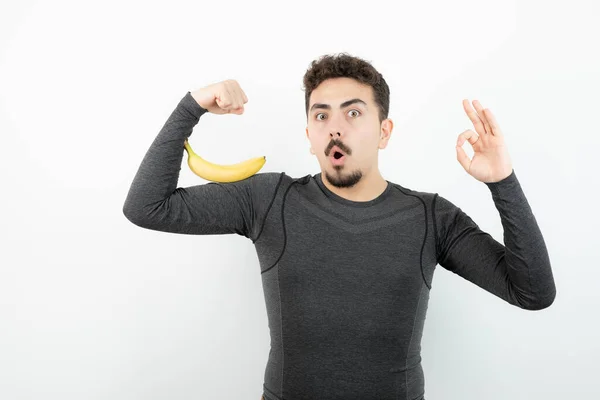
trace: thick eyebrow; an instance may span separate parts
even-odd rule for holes
[[[362,100],[358,98],[355,98],[344,102],[340,104],[340,109],[342,109],[352,104],[356,103],[360,103],[367,107],[367,104]],[[331,109],[331,106],[328,104],[317,103],[313,104],[310,110],[311,112],[315,109]]]

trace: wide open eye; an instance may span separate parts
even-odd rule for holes
[[[320,121],[324,120],[322,119],[320,119],[319,116],[322,115],[326,115],[323,113],[318,113],[315,118]],[[361,114],[361,112],[360,111],[356,109],[352,109],[351,111],[350,109],[350,112],[355,111],[359,114],[357,116]]]

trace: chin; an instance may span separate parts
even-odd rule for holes
[[[325,171],[325,175],[329,183],[334,186],[338,188],[347,188],[352,187],[360,181],[362,177],[362,173],[360,170],[348,171],[346,166],[335,166],[334,169],[335,171],[332,173]]]

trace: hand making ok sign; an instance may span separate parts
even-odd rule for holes
[[[484,109],[477,99],[472,102],[476,110],[473,109],[469,103],[468,99],[463,99],[463,106],[468,116],[473,123],[476,132],[470,129],[465,131],[458,136],[456,148],[458,161],[468,173],[476,179],[482,182],[497,182],[509,176],[513,170],[512,164],[504,140],[504,136],[494,116],[489,109]],[[474,151],[473,159],[469,158],[462,147],[465,141],[469,141]]]

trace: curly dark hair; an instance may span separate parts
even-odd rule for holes
[[[379,123],[388,118],[390,90],[383,76],[372,66],[370,62],[361,58],[353,56],[345,52],[335,54],[325,55],[311,62],[303,78],[306,114],[308,119],[309,98],[312,92],[315,89],[324,81],[331,78],[342,77],[352,78],[364,84],[371,86],[373,90],[373,98],[379,110]]]

